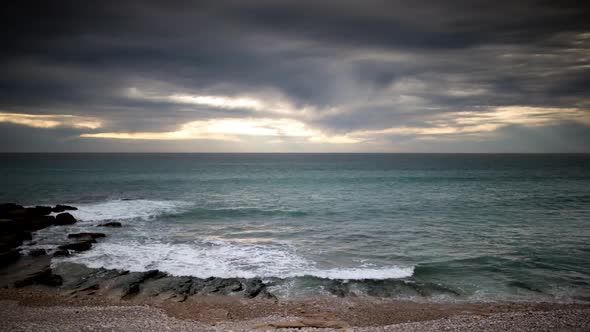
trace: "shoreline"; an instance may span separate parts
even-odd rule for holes
[[[68,205],[25,207],[14,204],[2,204],[0,209],[3,257],[0,266],[0,321],[5,322],[0,327],[0,331],[63,331],[96,330],[159,331],[167,329],[193,331],[256,330],[346,329],[353,331],[435,331],[448,328],[459,331],[477,329],[496,330],[500,331],[517,324],[519,330],[530,331],[548,327],[558,330],[590,330],[590,303],[526,302],[423,302],[375,296],[356,296],[338,288],[330,295],[316,295],[309,297],[278,297],[270,291],[267,283],[260,278],[200,278],[188,276],[174,276],[158,270],[138,272],[100,268],[90,268],[81,264],[61,261],[61,257],[77,254],[92,249],[93,245],[108,235],[99,232],[63,233],[68,236],[52,250],[27,249],[36,231],[49,227],[61,227],[78,223],[72,215],[64,211],[77,209]],[[94,226],[121,228],[121,223],[111,222]]]
[[[466,331],[476,323],[482,328],[501,331],[507,322],[521,330],[535,330],[543,326],[554,330],[587,330],[590,326],[590,304],[525,303],[424,303],[376,298],[355,298],[321,297],[294,299],[247,299],[229,295],[221,296],[194,296],[183,302],[171,299],[152,299],[141,297],[129,299],[82,294],[77,294],[44,286],[30,286],[22,288],[0,288],[0,318],[9,324],[0,329],[8,331],[10,327],[30,327],[41,322],[51,325],[62,324],[65,316],[76,313],[80,324],[101,325],[104,330],[114,329],[141,330],[128,327],[152,320],[154,325],[163,324],[175,330],[199,331],[252,330],[282,330],[316,328],[357,331],[395,331],[399,330],[422,331],[438,330],[446,327]],[[90,318],[106,311],[113,321],[96,323]],[[66,331],[77,325],[66,322]],[[136,312],[132,317],[126,312]],[[52,330],[47,326],[43,330]]]

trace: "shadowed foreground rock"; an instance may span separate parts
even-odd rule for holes
[[[32,232],[51,226],[58,225],[67,225],[75,223],[76,219],[71,215],[67,213],[61,214],[56,217],[49,215],[55,209],[48,206],[25,207],[14,203],[5,203],[0,205],[0,267],[11,264],[18,260],[21,255],[17,248],[22,245],[24,241],[32,239]],[[74,207],[66,206],[62,206],[58,209],[75,209]],[[40,255],[41,251],[33,251],[30,255]]]
[[[102,233],[86,232],[82,232],[84,233],[78,233],[68,234],[67,238],[80,239],[93,239],[102,238],[106,237],[106,234]]]
[[[98,227],[108,227],[117,228],[122,227],[122,224],[119,222],[109,222],[102,224],[98,225]]]
[[[72,243],[62,245],[58,246],[58,249],[67,250],[82,251],[86,251],[91,249],[93,244],[97,242],[93,239],[88,239],[88,240]]]
[[[78,210],[77,208],[72,206],[67,205],[63,205],[57,204],[52,210],[53,212],[58,213],[70,210],[72,211],[74,210]]]
[[[66,212],[67,213],[62,213],[58,214],[55,218],[55,225],[70,225],[76,223],[77,221],[71,214]]]

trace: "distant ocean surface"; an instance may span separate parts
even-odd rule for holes
[[[110,234],[91,250],[62,260],[77,262],[90,266],[142,271],[157,269],[176,275],[190,275],[200,277],[261,277],[270,284],[271,291],[281,296],[309,296],[323,294],[342,296],[373,296],[432,301],[590,301],[590,155],[400,154],[0,154],[0,202],[14,202],[27,205],[66,203],[80,208],[72,213],[81,221],[68,229],[49,228],[38,232],[35,247],[50,248],[63,241],[68,231],[96,231],[95,225],[108,221],[120,221],[124,228],[103,230]]]

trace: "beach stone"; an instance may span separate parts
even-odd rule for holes
[[[55,218],[55,225],[70,225],[75,223],[78,221],[69,213],[59,213]]]
[[[46,255],[46,250],[44,249],[33,249],[29,251],[29,255],[33,257],[36,257]]]
[[[74,238],[81,239],[79,238],[88,239],[94,239],[106,237],[106,234],[102,233],[88,232],[84,232],[82,233],[76,233],[68,234],[67,238]]]
[[[337,329],[345,329],[351,326],[343,321],[335,320],[313,319],[301,319],[299,320],[276,322],[260,325],[254,326],[255,329],[268,330],[272,330],[282,328],[302,329],[303,328],[319,328],[326,329],[324,328]]]
[[[106,223],[98,225],[98,227],[110,227],[117,228],[122,227],[122,224],[119,222],[109,222],[107,223]]]
[[[88,240],[82,241],[81,242],[71,243],[63,245],[58,246],[58,249],[70,250],[79,251],[86,251],[91,249],[93,243],[96,243],[96,241],[92,239]]]
[[[63,205],[57,204],[56,206],[52,208],[52,211],[56,213],[65,212],[63,211],[68,211],[79,210],[75,207],[67,205]]]

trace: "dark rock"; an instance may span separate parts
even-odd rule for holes
[[[53,255],[55,257],[65,257],[70,255],[68,250],[64,249],[59,249],[55,251]]]
[[[52,208],[47,206],[34,206],[36,207],[29,208],[25,208],[26,211],[28,215],[33,216],[44,216],[48,215],[52,212]]]
[[[122,227],[122,224],[119,222],[110,222],[106,223],[103,224],[97,226],[99,227],[112,227],[117,228]]]
[[[23,244],[24,236],[25,233],[8,233],[6,234],[0,235],[0,251],[7,251],[15,248]]]
[[[12,218],[4,218],[0,219],[0,232],[5,234],[8,233],[17,233],[25,231],[35,231],[44,228],[48,227],[54,224],[55,220],[54,216],[32,216],[25,214],[16,216],[12,216]]]
[[[266,285],[259,279],[248,279],[245,281],[245,285],[244,296],[248,298],[252,298],[256,297],[264,291],[266,290]]]
[[[15,282],[15,287],[19,288],[31,285],[61,286],[63,282],[63,278],[61,276],[53,274],[51,268],[47,267],[42,270],[38,272],[32,274],[22,280]]]
[[[24,207],[20,205],[18,205],[14,203],[2,203],[4,204],[0,204],[0,214],[3,214],[12,211],[16,210],[20,210],[24,209]]]
[[[15,220],[6,218],[2,218],[1,220],[0,218],[0,232],[5,233],[11,233],[20,232],[24,230],[24,224],[20,221]]]
[[[32,231],[40,230],[41,229],[54,225],[56,222],[56,218],[52,216],[37,216],[32,219],[24,220],[22,221],[24,226],[25,230]]]
[[[55,225],[70,225],[76,223],[77,221],[71,214],[67,213],[59,213],[55,218]]]
[[[96,243],[96,241],[92,239],[91,240],[87,240],[79,242],[62,245],[58,246],[58,249],[72,250],[77,251],[86,251],[90,249],[91,249],[93,243]]]
[[[52,208],[52,211],[58,213],[70,210],[70,211],[77,210],[79,210],[75,207],[66,205],[61,205],[59,204]]]
[[[2,267],[10,264],[18,260],[21,256],[19,251],[15,249],[14,249],[9,250],[4,252],[0,252],[0,267]]]
[[[93,239],[106,237],[107,236],[103,233],[85,232],[81,233],[78,233],[68,234],[67,238],[76,238]]]
[[[121,296],[123,298],[131,296],[136,294],[140,292],[141,286],[146,280],[151,279],[157,279],[162,278],[166,276],[166,274],[157,270],[152,270],[144,272],[134,272],[123,276],[119,282],[118,288],[121,288],[122,291]]]
[[[181,301],[184,301],[188,296],[196,293],[201,287],[195,290],[193,287],[193,280],[196,278],[188,277],[177,277],[167,276],[144,285],[144,292],[148,296],[157,296],[164,295],[170,297],[179,297]]]
[[[33,249],[29,251],[29,255],[33,257],[36,257],[46,255],[46,250],[42,249]]]
[[[231,293],[241,291],[242,289],[242,284],[238,279],[234,278],[209,278],[205,280],[205,287],[201,291],[201,293],[206,294],[210,294],[227,295]]]

